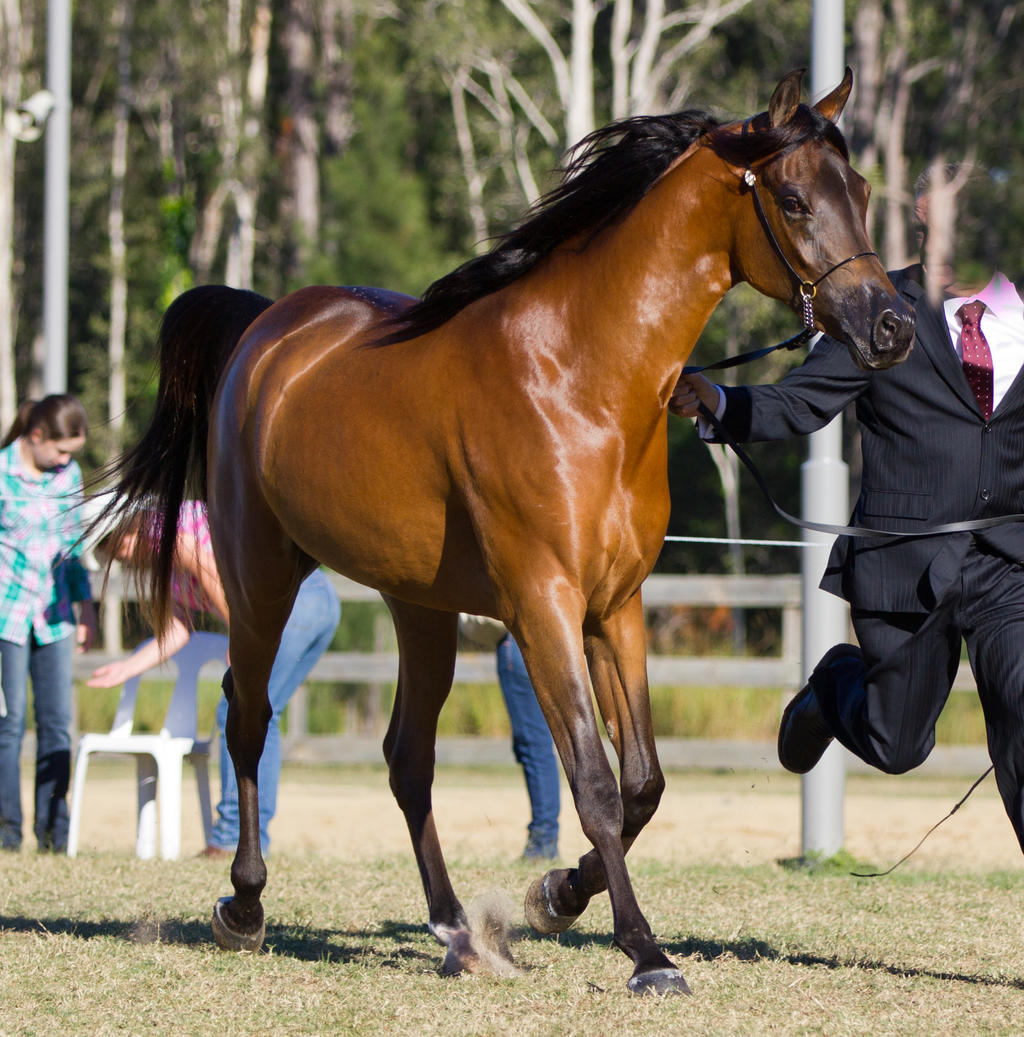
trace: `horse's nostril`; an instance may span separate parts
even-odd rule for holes
[[[914,329],[914,314],[905,314],[897,309],[885,309],[875,319],[875,325],[871,331],[871,354],[878,358],[893,357],[897,354],[905,354],[913,339]]]

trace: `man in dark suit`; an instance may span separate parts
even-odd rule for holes
[[[976,531],[913,537],[930,525],[1024,513],[1024,304],[1011,283],[999,273],[971,291],[944,276],[945,298],[932,304],[924,289],[924,267],[919,265],[889,274],[893,284],[916,310],[916,341],[907,361],[885,372],[860,371],[843,345],[822,337],[803,364],[775,385],[718,388],[700,375],[682,376],[670,404],[675,413],[693,418],[703,402],[737,441],[773,440],[813,432],[854,402],[861,435],[864,475],[851,523],[912,535],[902,539],[837,538],[821,586],[848,601],[859,646],[837,645],[826,654],[784,712],[779,734],[779,760],[794,773],[810,771],[834,737],[858,757],[888,773],[902,773],[922,763],[934,746],[934,728],[959,666],[961,639],[965,639],[985,715],[990,752],[1004,805],[1024,850],[1024,523],[1013,521]],[[927,184],[918,197],[917,216],[927,225]],[[981,337],[991,356],[992,372],[975,355]],[[974,320],[979,308],[960,309],[974,300],[982,301],[980,335]]]

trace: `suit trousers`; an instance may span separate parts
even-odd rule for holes
[[[988,747],[1004,806],[1024,852],[1024,567],[970,546],[958,573],[944,589],[932,611],[925,613],[885,613],[853,609],[852,617],[862,656],[844,656],[811,677],[825,719],[838,741],[864,761],[888,773],[903,773],[925,761],[935,744],[935,725],[950,692],[960,662],[961,640],[965,641],[985,718]]]

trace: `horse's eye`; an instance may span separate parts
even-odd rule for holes
[[[790,214],[799,214],[805,212],[805,209],[799,198],[794,195],[787,195],[782,198],[781,202],[783,210]]]

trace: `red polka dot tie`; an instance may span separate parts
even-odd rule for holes
[[[979,301],[972,301],[961,306],[956,313],[962,324],[961,342],[963,367],[968,381],[978,402],[983,417],[987,420],[991,417],[993,406],[993,363],[989,345],[980,327],[980,321],[986,305]]]

